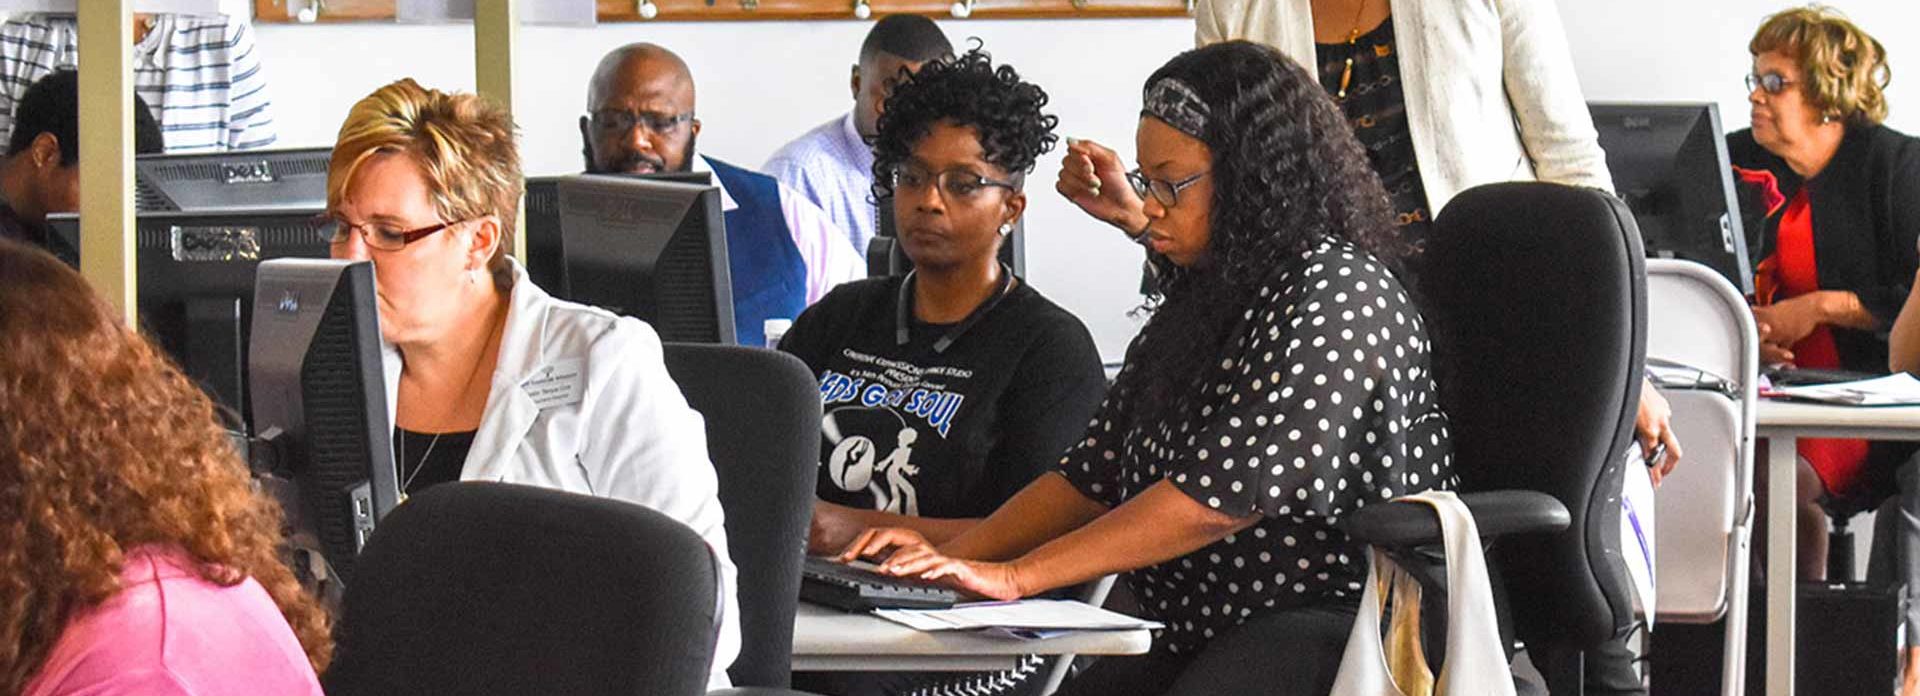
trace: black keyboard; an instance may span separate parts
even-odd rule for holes
[[[1782,386],[1817,385],[1868,379],[1884,375],[1836,369],[1787,367],[1768,368],[1763,371],[1773,385]]]
[[[823,557],[808,557],[803,565],[800,595],[801,600],[854,612],[893,608],[912,609],[942,609],[950,607],[958,601],[958,594],[953,590],[923,581],[884,575],[859,566],[845,564]]]

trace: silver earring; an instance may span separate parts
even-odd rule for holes
[[[1013,230],[1013,225],[1010,223],[1003,223],[997,230],[999,235],[1004,237],[1010,235]]]

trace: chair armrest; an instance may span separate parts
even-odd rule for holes
[[[1478,532],[1483,539],[1517,534],[1552,533],[1566,529],[1571,523],[1570,513],[1560,501],[1545,493],[1520,489],[1459,494],[1473,516]],[[1440,543],[1439,520],[1431,507],[1423,503],[1396,501],[1366,507],[1346,517],[1343,526],[1349,537],[1359,542],[1379,547],[1401,547]]]

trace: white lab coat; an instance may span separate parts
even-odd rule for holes
[[[690,408],[664,366],[662,344],[649,324],[596,308],[556,299],[532,283],[517,260],[513,265],[515,280],[486,406],[460,478],[532,485],[623,500],[658,510],[693,528],[714,550],[722,567],[722,622],[709,688],[730,687],[726,670],[741,649],[735,566],[729,556],[716,475],[707,451],[703,418]],[[396,403],[401,356],[390,348],[385,361],[389,403]],[[573,372],[581,374],[579,380],[553,379],[552,374]]]
[[[1481,184],[1535,179],[1612,191],[1611,178],[1581,91],[1554,0],[1390,0],[1409,130],[1431,212],[1436,215],[1461,191]],[[1316,74],[1317,61],[1310,0],[1199,0],[1195,6],[1197,46],[1238,39],[1270,45]]]

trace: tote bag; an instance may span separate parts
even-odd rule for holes
[[[1513,696],[1515,691],[1507,658],[1499,637],[1493,599],[1477,530],[1465,505],[1452,492],[1436,491],[1401,497],[1396,500],[1431,505],[1438,514],[1445,551],[1449,592],[1445,658],[1440,675],[1433,676],[1421,652],[1419,637],[1420,590],[1416,581],[1381,550],[1370,549],[1370,572],[1331,696]],[[1383,594],[1392,592],[1394,611],[1385,640],[1381,628]]]

